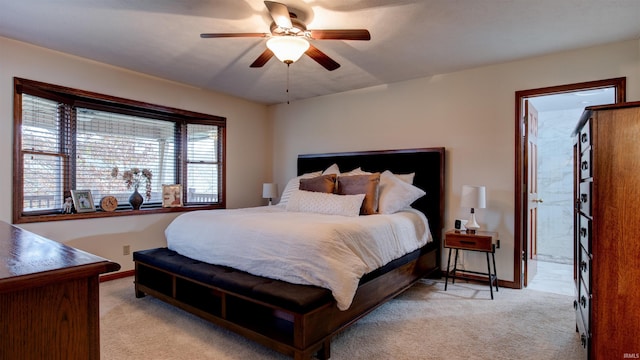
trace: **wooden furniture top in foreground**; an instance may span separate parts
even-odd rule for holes
[[[85,277],[91,274],[98,274],[120,270],[120,265],[103,258],[94,255],[65,245],[3,222],[0,222],[0,293],[39,286],[52,282],[72,278]]]
[[[0,221],[0,359],[43,359],[100,360],[99,329],[99,274],[119,270],[121,265],[102,258],[45,238]]]

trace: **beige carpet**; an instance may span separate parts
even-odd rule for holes
[[[523,290],[500,289],[493,301],[489,299],[488,287],[479,284],[457,283],[449,286],[445,293],[443,281],[423,280],[401,295],[379,308],[333,339],[331,347],[331,360],[372,359],[576,359],[581,358],[579,340],[575,328],[572,297],[527,289]],[[101,283],[101,359],[190,359],[240,360],[251,359],[288,359],[282,355],[227,331],[151,297],[135,299],[132,277]]]

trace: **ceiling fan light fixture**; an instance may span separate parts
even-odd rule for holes
[[[276,36],[271,38],[267,41],[266,45],[279,60],[287,64],[290,64],[300,59],[301,56],[309,49],[309,42],[303,38],[295,36]]]

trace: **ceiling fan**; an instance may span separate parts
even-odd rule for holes
[[[274,55],[281,61],[289,65],[298,60],[304,53],[328,70],[332,71],[340,67],[338,63],[317,48],[310,44],[308,40],[370,40],[370,34],[367,29],[317,30],[308,30],[305,23],[298,19],[297,15],[289,10],[287,6],[281,3],[269,1],[264,2],[273,20],[270,29],[270,33],[201,33],[201,38],[261,37],[270,39],[266,43],[267,48],[249,67],[263,67]]]

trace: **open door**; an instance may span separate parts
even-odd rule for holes
[[[583,92],[613,88],[615,92],[614,100],[609,102],[592,103],[589,105],[595,105],[611,103],[620,103],[625,101],[626,77],[608,79],[517,91],[515,95],[515,177],[514,190],[515,199],[513,268],[514,278],[513,283],[503,282],[507,287],[522,288],[527,286],[536,273],[537,267],[536,259],[538,254],[537,237],[538,206],[543,202],[538,197],[538,137],[538,117],[537,112],[527,100],[535,97]]]
[[[524,282],[524,286],[527,287],[529,282],[533,279],[537,272],[537,232],[538,206],[543,200],[538,198],[538,150],[537,146],[538,130],[538,113],[534,106],[528,100],[524,100],[524,111],[525,117],[524,122],[525,128],[524,130],[526,147],[525,148],[525,159],[527,162],[525,178],[527,182],[527,198],[526,211],[527,215],[526,230],[526,245],[523,250]]]

